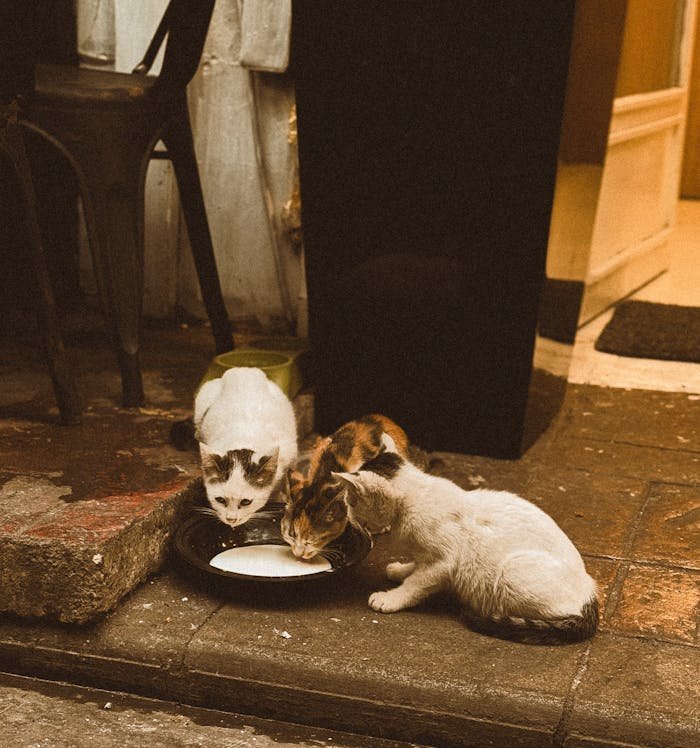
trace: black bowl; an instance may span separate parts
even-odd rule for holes
[[[331,570],[296,576],[273,577],[241,574],[216,568],[210,565],[209,561],[220,552],[236,547],[266,544],[287,545],[281,536],[280,523],[284,508],[267,505],[264,513],[235,528],[226,525],[216,518],[205,514],[197,514],[188,518],[179,526],[174,535],[174,549],[186,567],[221,583],[227,581],[236,585],[262,585],[266,586],[312,584],[329,578],[361,561],[369,552],[373,543],[368,535],[349,525],[341,536],[319,554],[331,563]]]

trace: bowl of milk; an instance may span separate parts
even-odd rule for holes
[[[206,514],[196,514],[186,519],[177,529],[174,536],[174,549],[180,560],[189,568],[220,582],[224,581],[272,585],[321,581],[358,563],[368,554],[372,544],[370,537],[349,524],[344,533],[313,559],[303,560],[294,556],[289,545],[283,540],[280,530],[280,522],[284,509],[283,504],[273,505],[268,504],[258,516],[254,516],[244,524],[233,528]]]

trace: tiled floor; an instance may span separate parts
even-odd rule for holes
[[[447,475],[466,488],[482,486],[516,491],[549,512],[578,546],[600,586],[603,605],[600,631],[591,642],[565,647],[528,647],[485,637],[466,628],[452,602],[437,600],[405,613],[382,617],[367,608],[367,593],[384,586],[383,566],[395,551],[386,536],[351,578],[328,595],[287,601],[272,607],[232,596],[220,598],[179,577],[168,563],[161,574],[138,588],[102,620],[79,628],[0,617],[0,668],[220,708],[418,742],[443,745],[473,744],[694,746],[700,743],[698,700],[700,577],[700,398],[694,394],[615,389],[572,384],[562,410],[550,429],[520,460],[504,461],[476,456],[445,454]],[[148,328],[144,345],[144,370],[148,402],[144,409],[126,412],[117,408],[118,384],[110,352],[98,335],[71,337],[71,355],[81,363],[80,386],[88,402],[84,425],[70,429],[56,425],[51,389],[37,353],[0,340],[4,364],[0,372],[0,508],[7,513],[28,495],[6,490],[11,481],[29,477],[44,486],[33,502],[69,485],[72,499],[107,502],[114,490],[153,489],[179,475],[195,475],[196,459],[167,445],[169,424],[189,411],[192,390],[208,360],[211,344],[206,329]]]
[[[622,357],[596,351],[593,345],[612,316],[611,309],[582,327],[578,332],[569,370],[569,382],[604,386],[693,393],[700,393],[700,365],[690,363],[647,360]],[[700,306],[700,200],[682,200],[678,206],[677,223],[670,240],[670,269],[634,294],[634,299],[687,306]]]
[[[634,294],[635,299],[688,306],[700,306],[700,200],[680,200],[677,208],[676,223],[670,241],[670,264],[667,272]]]

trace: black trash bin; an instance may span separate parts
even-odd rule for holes
[[[510,457],[521,454],[528,405],[538,305],[543,279],[574,8],[574,0],[544,0],[538,3],[387,0],[383,2],[296,0],[293,4],[292,68],[296,83],[303,221],[309,304],[309,323],[316,370],[316,427],[327,433],[344,421],[375,410],[388,414],[405,428],[414,442],[428,448]]]

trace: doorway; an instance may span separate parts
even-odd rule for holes
[[[625,298],[668,304],[700,307],[700,158],[698,154],[700,131],[700,57],[697,41],[698,14],[695,0],[680,0],[662,4],[649,0],[628,0],[627,11],[604,170],[591,243],[585,292],[568,381],[609,386],[700,393],[700,366],[692,363],[625,358],[594,350],[595,342],[612,315],[611,305]]]

